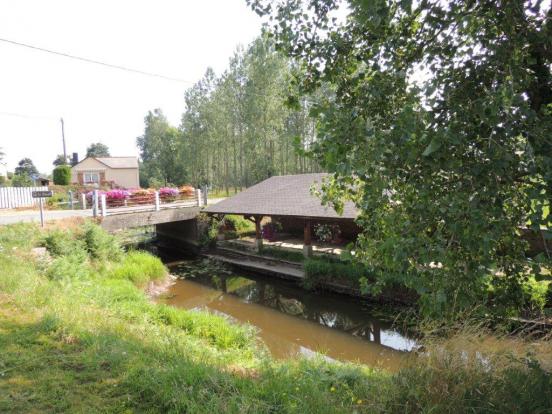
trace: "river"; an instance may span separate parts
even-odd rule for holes
[[[257,328],[261,339],[275,358],[291,358],[301,355],[309,357],[319,354],[331,360],[359,362],[374,367],[396,370],[416,344],[415,340],[393,328],[391,324],[374,305],[369,302],[338,294],[306,291],[294,283],[273,277],[254,275],[230,269],[202,259],[193,259],[167,263],[171,273],[179,277],[158,300],[169,305],[188,309],[205,310],[219,314],[239,323],[249,323]]]

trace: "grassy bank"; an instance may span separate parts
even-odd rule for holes
[[[486,348],[480,343],[479,353],[462,353],[450,348],[451,341],[433,343],[425,356],[414,358],[399,373],[387,373],[352,364],[332,364],[319,360],[273,361],[266,353],[249,327],[232,324],[219,316],[153,304],[144,295],[142,287],[152,280],[164,278],[166,270],[157,259],[142,252],[123,252],[116,241],[94,225],[43,234],[33,225],[0,226],[0,412],[106,412],[267,413],[284,412],[305,413],[398,412],[549,412],[552,408],[552,383],[546,367],[551,347],[545,342],[530,344],[515,340],[516,347]],[[34,246],[45,246],[48,253],[32,251]]]

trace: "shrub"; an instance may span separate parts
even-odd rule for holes
[[[308,258],[304,263],[305,278],[302,282],[306,288],[313,288],[320,282],[324,281],[329,282],[340,282],[353,285],[355,287],[359,287],[360,279],[369,277],[369,272],[367,268],[359,264],[341,261],[335,261],[319,258]]]
[[[47,198],[46,201],[46,205],[51,209],[60,208],[59,203],[64,203],[69,201],[69,197],[67,193],[63,192],[55,192],[52,197]]]
[[[85,222],[83,233],[78,236],[83,241],[86,250],[92,259],[101,260],[101,261],[110,260],[114,261],[120,259],[122,252],[121,247],[116,238],[111,235],[102,229],[97,225],[90,222]]]
[[[314,232],[315,236],[319,241],[324,242],[337,242],[341,241],[341,230],[338,224],[315,224],[314,228]]]
[[[13,187],[28,187],[33,185],[32,179],[31,179],[29,175],[25,174],[14,174],[11,180],[11,183]]]
[[[53,180],[55,185],[69,185],[71,182],[71,168],[67,165],[58,165],[53,171]]]
[[[239,215],[226,215],[224,219],[226,226],[235,231],[240,235],[256,231],[255,230],[255,224]]]
[[[184,185],[186,186],[182,186],[178,189],[180,194],[182,195],[189,196],[193,196],[195,193],[195,188],[189,185]]]
[[[125,254],[123,261],[112,270],[110,276],[117,279],[126,279],[138,285],[141,285],[150,281],[160,279],[166,276],[167,271],[160,259],[144,251],[132,251]]]
[[[52,230],[46,234],[42,241],[42,245],[46,248],[51,255],[55,257],[68,256],[76,257],[78,260],[85,261],[87,257],[87,251],[85,245],[82,240],[79,240],[74,237],[74,234],[66,230]]]
[[[84,279],[90,277],[91,272],[84,251],[83,254],[73,254],[60,256],[54,259],[48,268],[46,272],[47,277],[53,280],[76,279]]]

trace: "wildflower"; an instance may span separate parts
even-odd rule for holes
[[[358,399],[357,402],[358,405],[362,404],[363,401],[360,399]]]
[[[330,389],[331,392],[335,392],[336,388],[335,390],[335,387],[332,386]]]

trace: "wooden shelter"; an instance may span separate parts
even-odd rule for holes
[[[264,217],[297,219],[303,221],[304,254],[309,257],[312,252],[312,225],[317,222],[348,223],[353,224],[358,212],[351,202],[345,203],[342,215],[329,206],[323,206],[319,198],[312,194],[313,187],[318,189],[324,179],[329,174],[323,173],[295,175],[275,176],[253,186],[234,196],[207,207],[204,211],[211,215],[223,215],[228,214],[241,215],[255,223],[256,233],[256,243],[257,249],[262,249],[261,221]]]

